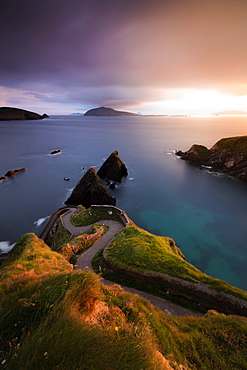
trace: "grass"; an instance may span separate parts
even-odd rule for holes
[[[118,286],[108,287],[102,286],[97,276],[91,272],[72,271],[70,264],[31,233],[22,237],[0,269],[1,274],[0,285],[0,361],[2,369],[16,370],[20,369],[33,370],[59,369],[63,370],[90,369],[105,370],[109,369],[120,370],[158,370],[167,369],[169,364],[174,369],[182,369],[201,370],[238,370],[247,368],[247,322],[244,318],[213,313],[201,318],[179,318],[166,315],[146,301],[134,295],[125,292]],[[34,271],[30,277],[30,267]],[[26,262],[33,261],[31,266]]]
[[[204,156],[208,153],[208,149],[204,146],[202,145],[194,144],[192,148],[196,151],[198,155],[203,157]]]
[[[224,138],[218,141],[213,147],[213,148],[220,149],[224,149],[231,153],[236,152],[242,153],[245,156],[243,157],[247,157],[247,136],[236,136],[238,137],[234,137]]]
[[[81,234],[75,236],[71,238],[71,235],[62,225],[60,218],[56,220],[57,225],[57,229],[50,240],[50,245],[51,249],[57,252],[62,254],[66,260],[73,264],[76,264],[77,256],[81,254],[85,251],[92,246],[93,243],[97,240],[109,230],[109,226],[101,224],[94,224],[85,232]],[[96,232],[100,232],[95,237],[93,236]]]
[[[203,273],[185,260],[180,250],[178,249],[170,238],[157,236],[151,234],[146,231],[135,226],[128,227],[119,232],[107,252],[107,260],[120,267],[128,269],[132,269],[142,273],[150,272],[163,274],[186,280],[195,283],[201,283],[205,285],[220,292],[226,292],[243,299],[247,300],[247,292],[240,289],[236,288],[221,280],[213,278]]]
[[[104,248],[102,248],[94,257],[92,261],[92,265],[94,272],[106,279],[126,287],[133,288],[153,295],[164,299],[168,301],[198,313],[198,312],[205,313],[205,309],[195,301],[179,295],[179,292],[169,289],[169,295],[162,289],[158,286],[146,281],[135,278],[122,273],[115,272],[107,266],[103,257],[103,252]]]
[[[85,209],[84,207],[80,206],[79,205],[81,212],[78,214],[72,215],[70,219],[71,224],[74,226],[78,227],[83,226],[87,226],[102,220],[112,220],[118,222],[120,222],[118,217],[113,213],[109,213],[109,210],[99,209],[95,208],[91,208]]]
[[[48,243],[52,250],[60,252],[61,248],[61,246],[70,241],[71,235],[63,226],[60,218],[59,217],[56,221],[56,225],[57,225],[55,233],[53,234]]]

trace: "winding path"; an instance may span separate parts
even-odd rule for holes
[[[95,254],[107,244],[114,239],[115,234],[125,227],[118,222],[113,221],[109,220],[104,220],[96,222],[99,223],[104,224],[109,226],[109,230],[105,234],[77,259],[77,263],[75,266],[76,269],[87,270],[93,271],[91,262]],[[182,316],[190,316],[199,317],[203,314],[193,312],[187,309],[172,303],[166,300],[138,290],[119,285],[125,290],[130,293],[135,294],[149,301],[154,305],[159,308],[164,312],[171,315]],[[80,234],[90,229],[92,225],[81,227],[77,227],[73,226],[70,222],[70,218],[72,214],[76,211],[76,209],[72,209],[61,216],[62,224],[71,234],[73,236]],[[105,279],[101,278],[101,282],[105,285],[110,286],[117,284]]]

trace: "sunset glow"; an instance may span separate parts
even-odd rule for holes
[[[200,1],[196,0],[152,1],[141,0],[120,2],[108,0],[103,3],[98,0],[79,2],[75,0],[60,2],[58,0],[35,3],[30,0],[21,3],[11,0],[4,2],[0,15],[0,34],[3,53],[0,60],[0,106],[16,106],[50,114],[66,114],[74,112],[84,112],[88,109],[99,106],[107,106],[117,109],[126,109],[145,114],[185,114],[206,115],[225,110],[236,110],[247,111],[247,48],[246,44],[247,24],[246,20],[247,2],[240,0],[216,0]]]

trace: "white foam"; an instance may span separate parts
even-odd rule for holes
[[[0,251],[3,252],[8,252],[14,247],[15,243],[10,245],[10,242],[8,241],[1,241],[0,244]]]
[[[38,226],[38,227],[50,216],[46,216],[48,217],[38,219],[38,220],[33,223]]]
[[[209,169],[210,169],[214,168],[211,166],[201,165],[201,167]]]

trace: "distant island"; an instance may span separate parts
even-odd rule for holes
[[[22,109],[11,107],[0,107],[0,121],[19,120],[34,120],[47,118],[49,116],[46,114],[40,115],[36,113]]]
[[[99,107],[97,108],[91,109],[87,111],[84,115],[87,116],[139,116],[139,115],[134,113],[123,111],[118,111],[111,108],[103,107]]]
[[[211,114],[215,116],[228,115],[234,115],[232,116],[239,115],[247,115],[247,112],[243,111],[233,110],[229,111],[224,111]]]

